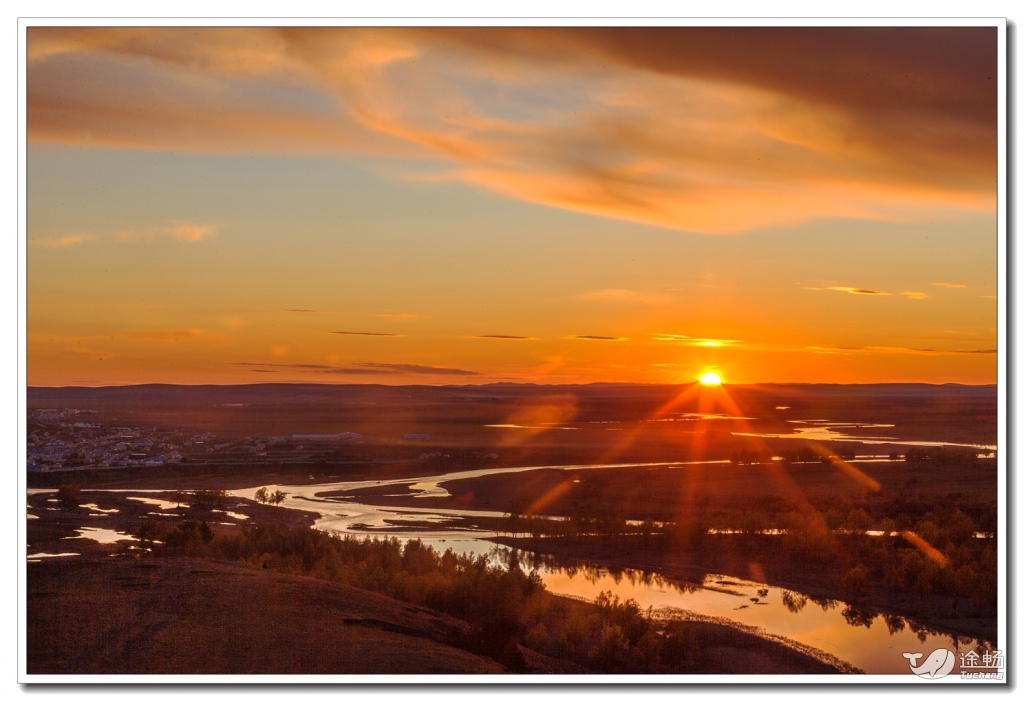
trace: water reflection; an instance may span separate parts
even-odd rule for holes
[[[525,568],[535,570],[551,593],[594,601],[605,590],[664,615],[696,617],[760,629],[768,634],[822,651],[867,672],[878,674],[911,674],[903,652],[929,651],[941,647],[956,649],[990,643],[946,635],[899,616],[882,616],[837,600],[717,574],[677,578],[631,569],[613,569],[518,550],[516,556]],[[351,492],[368,487],[392,485],[412,486],[409,495],[443,489],[441,483],[498,473],[531,471],[543,467],[481,469],[435,476],[301,486],[266,485],[268,490],[282,489],[288,494],[282,506],[318,513],[315,527],[324,531],[363,537],[396,536],[403,540],[418,539],[442,552],[450,548],[457,554],[477,556],[495,553],[486,538],[497,534],[482,528],[473,529],[457,525],[459,517],[504,517],[502,513],[451,509],[384,506],[360,503],[358,494],[348,499],[328,492]],[[614,465],[560,465],[547,468],[570,470],[663,466],[684,467],[686,463],[629,463]],[[256,488],[231,491],[232,496],[252,499]]]
[[[551,593],[593,600],[602,592],[608,591],[624,600],[632,598],[644,609],[651,608],[655,615],[716,621],[759,629],[770,636],[778,636],[819,650],[873,674],[910,674],[903,652],[923,650],[927,653],[940,646],[954,651],[990,647],[990,642],[966,637],[944,634],[904,617],[870,611],[836,599],[808,594],[719,574],[695,574],[686,578],[666,577],[660,574],[624,568],[604,568],[575,560],[517,550],[516,560],[527,570],[535,570]]]

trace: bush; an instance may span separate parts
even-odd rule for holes
[[[81,490],[77,484],[61,484],[57,491],[57,497],[63,508],[69,508],[76,505],[81,498]]]

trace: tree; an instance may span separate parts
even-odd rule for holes
[[[270,496],[268,500],[270,504],[278,505],[282,503],[288,494],[277,489],[274,494]]]
[[[266,487],[262,487],[256,491],[254,495],[254,499],[258,502],[263,504],[267,503],[269,499],[269,495],[268,491]]]
[[[193,492],[193,498],[196,506],[201,509],[208,509],[220,504],[227,496],[226,490],[222,489],[200,489]]]
[[[856,601],[860,599],[868,593],[870,589],[870,578],[867,569],[862,565],[858,565],[846,572],[843,581],[843,589],[848,600],[852,601]]]
[[[81,490],[77,484],[61,484],[57,491],[57,498],[63,507],[69,508],[77,504],[81,497]]]

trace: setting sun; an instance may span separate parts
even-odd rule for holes
[[[715,386],[720,385],[722,381],[720,376],[713,372],[705,372],[700,378],[700,384],[708,386]]]

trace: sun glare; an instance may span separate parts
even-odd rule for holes
[[[700,384],[707,386],[715,386],[720,385],[722,381],[720,376],[713,372],[705,372],[700,378]]]

